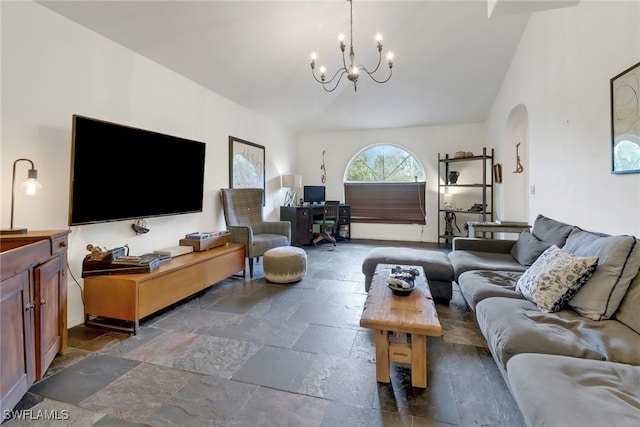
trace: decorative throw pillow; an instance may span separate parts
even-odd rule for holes
[[[516,242],[509,253],[523,266],[531,266],[545,250],[549,248],[551,245],[538,239],[527,230],[523,230],[520,234]]]
[[[575,227],[571,225],[557,221],[539,214],[534,222],[531,233],[540,240],[550,244],[554,244],[560,248],[564,246],[567,238]]]
[[[597,267],[598,258],[591,258],[579,257],[559,249],[556,245],[552,245],[540,255],[530,268],[525,271],[518,281],[516,288],[525,298],[536,304],[542,312],[555,312],[561,310],[566,303],[589,279]]]
[[[589,282],[569,301],[569,305],[580,314],[593,320],[603,320],[611,318],[619,306],[631,282],[640,268],[640,244],[634,236],[622,235],[604,235],[586,231],[576,228],[570,235],[563,249],[578,256],[599,258],[598,267]]]

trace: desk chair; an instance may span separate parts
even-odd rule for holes
[[[317,237],[313,239],[314,246],[322,240],[326,239],[336,245],[336,240],[334,236],[338,222],[339,208],[339,201],[326,201],[323,207],[323,216],[321,220],[314,220],[313,223],[320,225],[320,231]]]

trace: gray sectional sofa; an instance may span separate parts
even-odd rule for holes
[[[640,243],[635,236],[611,236],[591,232],[539,215],[531,231],[522,233],[516,241],[455,238],[449,258],[452,264],[454,277],[468,305],[474,313],[492,354],[529,426],[640,426]]]

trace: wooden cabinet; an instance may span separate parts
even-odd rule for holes
[[[494,205],[493,176],[493,149],[489,150],[485,147],[480,155],[475,155],[467,157],[451,158],[448,154],[443,157],[438,152],[438,167],[439,177],[438,188],[439,192],[438,203],[438,241],[444,241],[449,244],[453,238],[460,235],[467,236],[463,228],[467,221],[492,221]],[[465,169],[461,174],[456,174],[460,168]],[[473,209],[474,205],[481,208]],[[456,200],[450,201],[454,196]],[[455,177],[451,174],[454,170]]]
[[[61,333],[62,330],[66,331],[66,321],[63,327],[60,317],[62,305],[60,300],[66,297],[61,288],[66,286],[66,279],[64,281],[65,265],[61,263],[61,257],[56,257],[35,268],[35,290],[36,300],[35,304],[37,328],[39,332],[35,335],[37,352],[36,367],[38,378],[42,376],[61,348],[61,342],[65,334]]]
[[[1,411],[11,410],[28,390],[35,379],[35,345],[33,333],[33,315],[30,307],[31,301],[29,289],[29,273],[26,271],[2,281],[0,285],[0,294],[1,298],[0,313],[2,328],[2,335],[0,339],[1,401]]]
[[[307,207],[283,206],[280,209],[280,221],[289,221],[291,224],[291,245],[296,246],[309,245],[313,238],[313,230],[312,232],[313,217],[311,208]]]
[[[2,334],[0,340],[0,369],[2,373],[0,380],[0,406],[2,411],[11,410],[28,390],[35,380],[41,379],[54,357],[65,350],[67,345],[67,319],[66,280],[67,238],[69,231],[33,231],[25,234],[1,236],[0,272],[0,317],[2,328]]]

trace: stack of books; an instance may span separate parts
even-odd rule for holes
[[[196,240],[205,240],[215,238],[229,233],[227,229],[222,231],[204,232],[198,232],[190,233],[185,236],[185,239]]]

